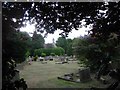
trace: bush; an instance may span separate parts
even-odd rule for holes
[[[51,53],[51,56],[55,56],[55,53]]]
[[[35,49],[34,52],[34,56],[39,55],[37,56],[41,56],[42,51],[40,50],[42,49]]]
[[[34,52],[34,56],[39,55],[37,56],[42,56],[42,53],[45,53],[45,56],[48,56],[53,55],[51,56],[60,55],[58,56],[63,55],[64,55],[65,51],[63,48],[59,47],[55,48],[47,48],[35,49]]]
[[[46,53],[41,53],[41,56],[44,57],[46,56]]]
[[[30,56],[30,52],[28,50],[25,55],[26,59],[27,58]]]
[[[56,53],[54,54],[59,56],[62,55],[66,54],[65,53],[65,50],[63,48],[59,47],[55,48],[52,48],[52,53]]]
[[[38,59],[38,55],[37,54],[34,58],[34,62],[35,61]]]

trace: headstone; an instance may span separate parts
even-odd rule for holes
[[[73,80],[74,79],[70,76],[64,76],[65,79],[69,80]]]
[[[53,61],[53,57],[51,55],[49,58],[50,61]]]
[[[60,57],[61,62],[62,61],[65,61],[65,58],[64,57]]]
[[[39,57],[39,60],[42,61],[45,59],[43,57]]]
[[[49,56],[46,56],[45,59],[45,61],[48,61],[49,60]]]
[[[80,82],[80,79],[76,79],[76,82]]]
[[[79,69],[79,74],[80,80],[81,82],[85,82],[91,80],[90,72],[90,68],[83,68],[85,69],[80,70],[82,69]]]

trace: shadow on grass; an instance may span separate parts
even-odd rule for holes
[[[81,83],[77,83],[63,80],[61,80],[54,78],[56,79],[52,79],[42,82],[41,82],[36,85],[40,88],[87,88],[96,87],[101,88],[105,88],[105,85],[102,84],[98,81],[93,79],[93,80],[87,82]]]

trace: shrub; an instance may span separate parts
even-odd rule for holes
[[[28,50],[25,55],[27,59],[30,55],[30,52]]]
[[[34,56],[39,55],[37,56],[41,56],[42,50],[40,49],[35,49],[34,52]]]
[[[38,59],[38,55],[37,54],[34,58],[34,62],[35,61]]]
[[[41,53],[41,56],[44,57],[46,56],[46,53]]]
[[[37,56],[42,56],[42,53],[45,53],[45,56],[48,56],[53,55],[51,56],[60,55],[58,56],[63,55],[64,55],[65,51],[63,48],[59,47],[55,48],[47,48],[35,49],[34,52],[34,56],[39,55]],[[43,56],[44,56],[44,55],[43,54]]]
[[[55,53],[51,53],[51,56],[55,56]]]

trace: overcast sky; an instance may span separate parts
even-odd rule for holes
[[[86,31],[90,29],[90,26],[86,27],[88,28],[83,27],[78,30],[73,29],[72,32],[69,33],[68,38],[72,38],[71,39],[81,36],[87,35],[89,33]],[[62,31],[58,30],[57,30],[53,33],[55,34],[48,34],[48,35],[45,39],[45,43],[52,43],[53,41],[53,37],[55,41],[60,37],[59,33]],[[28,32],[31,37],[33,35],[29,33],[33,33],[35,30],[35,24],[30,25],[28,21],[26,27],[24,27],[20,28],[20,31],[24,31]],[[85,22],[82,23],[85,24]],[[43,34],[42,33],[42,35],[43,35]]]

